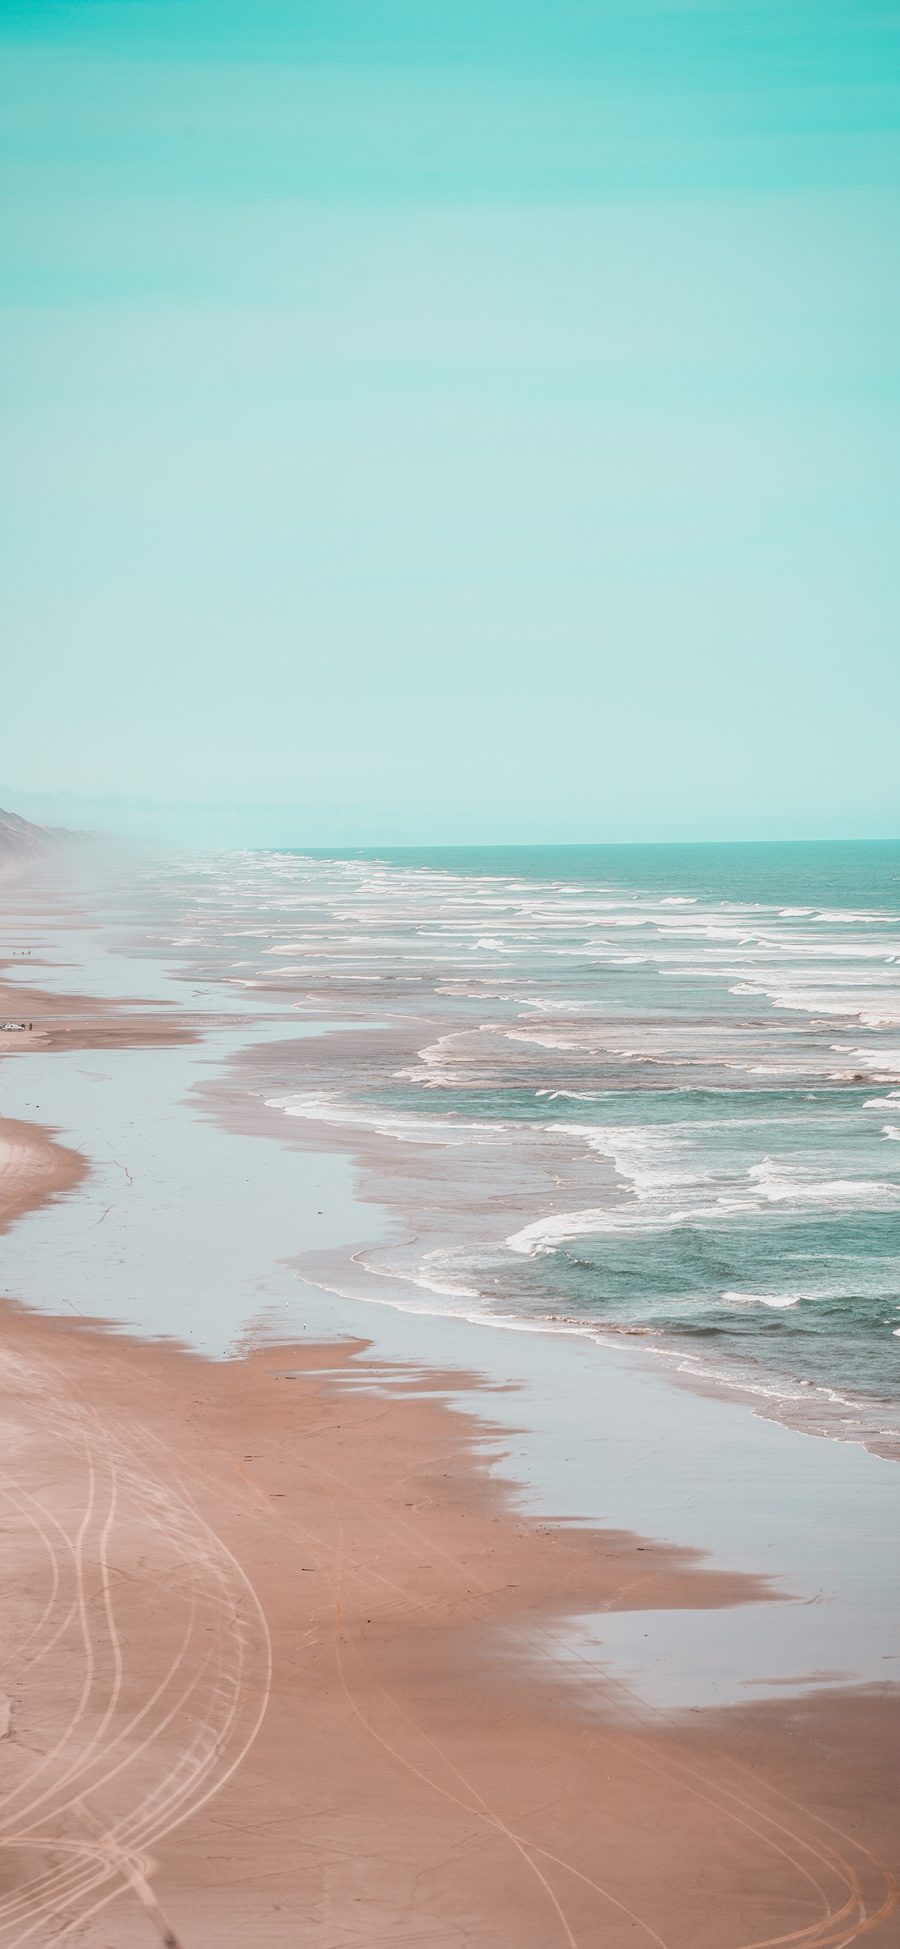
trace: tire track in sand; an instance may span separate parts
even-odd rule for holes
[[[27,1361],[5,1349],[0,1358],[0,1377],[26,1462],[39,1452],[46,1481],[36,1496],[21,1483],[9,1484],[7,1507],[19,1514],[18,1542],[34,1573],[19,1581],[26,1593],[24,1629],[8,1673],[18,1737],[7,1749],[9,1783],[0,1801],[0,1945],[6,1949],[35,1940],[54,1945],[129,1887],[161,1926],[148,1885],[154,1868],[149,1849],[218,1793],[240,1765],[260,1726],[271,1687],[271,1646],[257,1594],[233,1555],[134,1429],[102,1419],[66,1390],[55,1362]],[[75,1705],[70,1706],[73,1672],[78,1673]],[[35,1616],[26,1615],[32,1587]],[[145,1629],[149,1607],[155,1628]]]

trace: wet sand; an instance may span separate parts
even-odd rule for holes
[[[498,1455],[510,1426],[483,1377],[417,1359],[412,1318],[407,1359],[386,1361],[363,1338],[324,1345],[248,1346],[243,1359],[219,1360],[6,1306],[0,1367],[6,1566],[2,1603],[8,1725],[2,1744],[4,1848],[0,1870],[0,1942],[140,1945],[168,1927],[182,1944],[462,1944],[746,1949],[778,1942],[832,1949],[866,1938],[882,1949],[898,1941],[896,1858],[897,1688],[870,1684],[716,1711],[662,1713],[573,1654],[567,1626],[604,1612],[639,1637],[652,1616],[763,1615],[776,1597],[765,1577],[720,1569],[696,1550],[538,1514]],[[16,1123],[0,1156],[10,1222],[49,1196],[83,1197],[85,1159],[35,1124]],[[85,1037],[136,1027],[115,1006],[63,1003],[55,1018]],[[146,1057],[194,1029],[147,1015]]]
[[[45,988],[0,980],[0,1054],[23,1054],[31,1050],[97,1049],[127,1047],[160,1047],[193,1040],[196,1032],[185,1020],[169,1019],[157,1012],[159,1004],[141,1008],[120,998],[102,999],[88,995],[52,993]],[[1,1026],[6,1023],[17,1024],[12,1029]]]
[[[4,1230],[22,1213],[39,1208],[75,1187],[86,1173],[89,1166],[79,1153],[57,1142],[52,1134],[40,1125],[12,1118],[0,1118],[0,1231]]]
[[[678,1550],[529,1518],[484,1462],[485,1427],[452,1406],[458,1376],[386,1369],[357,1346],[264,1350],[222,1363],[11,1312],[4,1319],[2,1404],[7,1492],[4,1641],[11,1722],[4,1748],[4,1843],[0,1941],[57,1941],[72,1924],[88,1944],[151,1940],[143,1883],[148,1880],[178,1939],[187,1943],[332,1943],[665,1944],[667,1949],[792,1941],[817,1949],[861,1939],[895,1942],[891,1792],[898,1715],[874,1692],[679,1719],[646,1713],[553,1653],[559,1617],[605,1608],[627,1610],[637,1632],[644,1608],[766,1603],[759,1581],[717,1574]],[[113,1899],[114,1916],[91,1922],[91,1909]]]

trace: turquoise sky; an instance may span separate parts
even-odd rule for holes
[[[0,802],[31,814],[247,843],[344,843],[900,834],[900,411],[900,7],[859,0],[180,0],[0,0],[3,230],[0,395],[3,676]]]

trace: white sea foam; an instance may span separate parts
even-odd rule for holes
[[[887,1139],[891,1141],[900,1141],[900,1126],[887,1123],[882,1128],[882,1135]]]
[[[439,1119],[399,1112],[371,1110],[344,1101],[328,1092],[313,1091],[290,1096],[265,1098],[267,1107],[280,1109],[285,1115],[336,1126],[361,1128],[403,1142],[429,1144],[436,1143],[453,1148],[469,1143],[491,1143],[504,1138],[507,1128],[503,1123],[488,1124],[466,1119]]]
[[[630,1211],[617,1212],[611,1209],[595,1208],[577,1212],[562,1213],[535,1221],[508,1236],[504,1242],[507,1248],[524,1256],[534,1257],[552,1250],[559,1244],[582,1237],[599,1236],[638,1229],[660,1229],[662,1223],[674,1226],[681,1222],[684,1214],[672,1212],[666,1221],[651,1220]]]
[[[599,1053],[603,1045],[596,1040],[596,1031],[591,1038],[588,1031],[581,1035],[567,1036],[560,1033],[528,1031],[512,1028],[501,1031],[508,1041],[521,1043],[556,1051],[582,1051],[586,1053]]]
[[[545,1098],[552,1100],[559,1098],[581,1101],[594,1101],[599,1100],[600,1092],[578,1091],[563,1089],[551,1090],[547,1088],[540,1088],[535,1093],[536,1097]]]
[[[543,1126],[548,1134],[580,1139],[590,1149],[611,1161],[617,1174],[625,1180],[640,1201],[651,1201],[676,1190],[682,1195],[710,1182],[711,1174],[698,1165],[696,1150],[670,1127],[666,1130],[642,1126],[621,1126],[605,1127],[589,1124],[551,1123]]]
[[[756,1304],[762,1305],[775,1309],[787,1309],[795,1306],[806,1296],[798,1293],[770,1294],[725,1290],[720,1293],[720,1298],[727,1303],[751,1305]]]
[[[852,1059],[857,1071],[868,1071],[874,1081],[881,1083],[891,1083],[900,1080],[900,1048],[884,1049],[863,1047],[861,1048],[840,1049],[840,1053],[845,1054]]]
[[[464,1055],[468,1053],[467,1047],[456,1052],[455,1045],[459,1044],[466,1045],[470,1036],[477,1034],[483,1029],[491,1028],[491,1024],[475,1024],[473,1028],[447,1032],[433,1044],[425,1045],[416,1051],[418,1064],[424,1066],[427,1076],[423,1078],[421,1067],[402,1068],[394,1073],[396,1079],[414,1081],[420,1084],[443,1079],[439,1074],[456,1053]],[[437,1077],[427,1074],[434,1071],[439,1072]]]
[[[806,1177],[781,1165],[770,1157],[749,1168],[748,1175],[764,1198],[771,1203],[854,1203],[876,1207],[900,1202],[900,1185],[865,1179],[819,1179]]]
[[[411,1271],[391,1265],[386,1268],[387,1276],[401,1278],[422,1290],[444,1297],[478,1300],[482,1297],[477,1289],[448,1278],[442,1270],[451,1255],[440,1248],[425,1254],[417,1270]],[[379,1269],[369,1265],[370,1271]]]
[[[798,1403],[803,1407],[802,1426],[809,1431],[827,1435],[831,1439],[864,1445],[875,1434],[896,1439],[899,1431],[893,1426],[886,1428],[877,1405],[808,1379],[792,1380],[783,1375],[764,1381],[753,1377],[746,1368],[729,1368],[718,1360],[657,1344],[653,1347],[654,1357],[675,1362],[677,1370],[707,1383],[711,1380],[768,1405],[770,1413],[793,1422]],[[783,1415],[787,1407],[793,1412]]]
[[[817,920],[829,924],[862,924],[871,925],[893,920],[895,916],[869,910],[834,909],[834,910],[823,909],[818,912]]]
[[[690,1199],[690,1192],[704,1180],[700,1174],[691,1182],[671,1176],[667,1186],[660,1183],[656,1188],[677,1190],[682,1196],[676,1209],[661,1199],[638,1194],[633,1203],[556,1214],[534,1221],[505,1238],[506,1248],[530,1257],[553,1251],[559,1245],[582,1237],[661,1232],[704,1221],[716,1225],[758,1213],[771,1204],[801,1210],[805,1204],[832,1206],[855,1204],[867,1209],[900,1208],[900,1185],[886,1182],[837,1179],[804,1180],[765,1159],[764,1165],[751,1167],[752,1188],[723,1194],[710,1202]]]

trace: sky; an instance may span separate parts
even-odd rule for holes
[[[0,0],[0,629],[0,803],[27,816],[227,844],[309,845],[900,836],[900,236],[900,5],[838,0]]]

